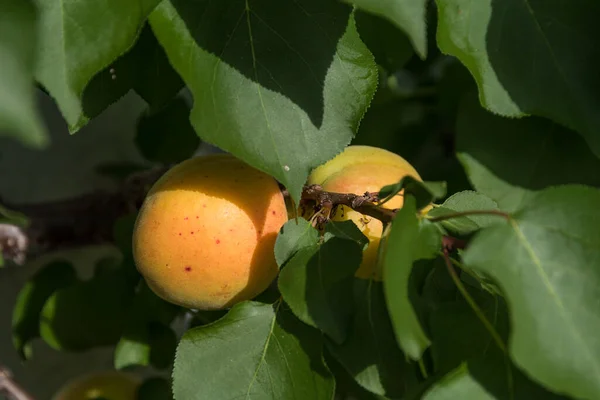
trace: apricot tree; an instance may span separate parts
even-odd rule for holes
[[[32,270],[14,303],[12,318],[12,344],[25,364],[36,355],[31,344],[38,338],[57,352],[81,352],[103,347],[114,350],[114,369],[121,372],[146,371],[127,397],[147,400],[304,399],[600,399],[600,89],[599,2],[594,0],[217,0],[0,0],[0,130],[8,139],[45,152],[56,152],[36,101],[52,99],[71,134],[81,135],[110,108],[122,107],[125,95],[135,94],[146,108],[138,117],[133,141],[144,162],[104,165],[97,170],[110,179],[112,188],[34,205],[12,200],[2,181],[11,171],[0,171],[0,260],[11,269]],[[97,260],[89,278],[68,251],[108,242],[114,252]],[[19,389],[18,380],[0,375],[0,394],[25,399],[37,388]],[[196,154],[200,145],[223,155]],[[98,150],[87,145],[85,157]]]

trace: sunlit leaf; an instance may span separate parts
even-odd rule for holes
[[[200,137],[273,176],[286,186],[295,202],[299,200],[302,188],[310,171],[336,155],[350,142],[373,95],[377,82],[377,70],[371,54],[361,41],[349,6],[339,2],[315,0],[285,1],[266,3],[235,0],[226,2],[210,0],[197,1],[169,0],[161,3],[150,17],[152,28],[172,63],[189,87],[194,97],[191,121]]]
[[[335,381],[323,361],[321,336],[318,331],[302,323],[293,316],[284,303],[278,302],[273,305],[253,302],[242,302],[233,307],[225,317],[209,325],[194,328],[185,333],[178,347],[173,376],[173,390],[175,398],[186,399],[203,399],[238,398],[278,400],[288,398],[324,400],[332,400]]]
[[[522,209],[515,213],[507,223],[490,227],[479,233],[468,247],[464,259],[467,266],[493,278],[505,294],[512,318],[512,331],[509,345],[512,358],[517,365],[548,388],[580,398],[594,398],[600,396],[600,343],[597,339],[600,328],[600,311],[597,306],[600,298],[600,213],[598,206],[600,199],[600,190],[574,185],[547,189],[530,196]]]

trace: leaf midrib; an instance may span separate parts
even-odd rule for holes
[[[519,240],[531,259],[543,283],[551,297],[553,298],[561,314],[573,336],[580,344],[586,357],[590,362],[593,367],[596,376],[600,376],[600,366],[597,364],[592,356],[593,352],[588,348],[587,344],[583,339],[579,331],[575,329],[575,326],[570,318],[564,305],[544,269],[538,256],[517,223],[513,218],[510,218],[509,222]]]

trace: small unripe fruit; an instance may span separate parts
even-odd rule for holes
[[[308,178],[308,184],[320,184],[325,191],[362,195],[366,192],[377,192],[384,186],[396,183],[406,176],[410,176],[418,180],[422,180],[417,171],[402,157],[384,149],[368,146],[348,146],[341,154],[314,170]],[[339,206],[332,220],[337,221],[352,220],[369,240],[369,246],[363,253],[363,260],[356,273],[357,277],[365,279],[370,278],[377,280],[381,280],[381,273],[376,269],[378,248],[383,231],[383,225],[381,221],[361,214],[345,206]],[[402,208],[404,200],[401,192],[384,204],[384,208],[391,209]]]
[[[186,160],[171,169],[157,181],[148,194],[137,218],[133,236],[133,252],[137,268],[145,279],[149,287],[160,297],[172,303],[193,309],[212,310],[228,308],[241,301],[252,299],[266,289],[278,274],[278,268],[274,255],[274,245],[279,229],[287,220],[286,205],[279,186],[273,178],[230,155],[218,154]]]
[[[137,391],[140,384],[140,380],[133,376],[127,373],[116,371],[104,371],[100,372],[96,372],[81,376],[68,383],[64,386],[53,396],[53,400],[93,400],[97,399],[112,400],[135,400],[137,397]]]

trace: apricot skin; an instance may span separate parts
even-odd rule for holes
[[[81,376],[68,383],[64,386],[53,396],[53,400],[90,400],[100,398],[110,400],[135,400],[137,397],[137,391],[140,384],[140,380],[127,373],[115,371],[100,371]]]
[[[228,308],[241,301],[252,299],[266,289],[278,274],[278,269],[274,256],[274,245],[279,229],[287,220],[287,211],[283,196],[276,181],[268,175],[229,155],[220,154],[190,159],[175,166],[159,179],[149,192],[138,215],[133,236],[133,252],[136,265],[151,289],[161,298],[184,307],[202,310],[212,310]]]
[[[367,192],[377,192],[384,186],[395,183],[407,175],[419,180],[422,180],[417,171],[401,156],[383,149],[369,146],[356,146],[348,146],[344,151],[328,162],[315,169],[308,178],[307,184],[319,184],[327,191],[341,193],[351,193],[361,195]],[[369,240],[369,245],[363,253],[363,260],[355,275],[357,278],[381,280],[381,273],[376,269],[378,249],[383,231],[383,225],[381,221],[364,215],[345,206],[339,206],[331,220],[336,221],[352,220],[355,224]],[[401,192],[392,199],[385,203],[383,207],[389,209],[402,208],[404,200]]]

